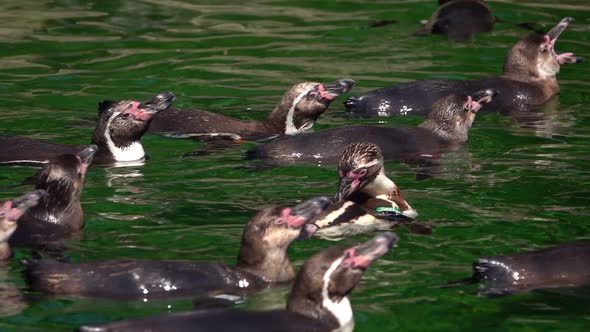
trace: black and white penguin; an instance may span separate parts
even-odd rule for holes
[[[104,166],[144,161],[146,155],[141,140],[155,114],[168,108],[175,101],[175,96],[170,92],[164,92],[155,96],[148,101],[141,103],[137,101],[126,100],[117,102],[105,101],[99,103],[99,118],[91,142],[99,148],[95,156],[93,164]],[[84,145],[74,145],[50,143],[24,137],[0,135],[0,165],[28,165],[39,166],[48,162],[50,158],[65,154],[76,154],[88,146]]]
[[[381,151],[374,143],[352,143],[346,147],[338,165],[338,171],[340,178],[339,187],[334,199],[334,204],[320,215],[306,225],[301,237],[307,238],[313,235],[324,239],[337,240],[358,234],[382,230],[388,230],[398,224],[408,224],[414,220],[418,214],[409,204],[398,187],[385,173]]]
[[[363,274],[370,265],[390,250],[398,239],[394,233],[383,233],[362,244],[348,248],[332,247],[324,250],[308,259],[298,273],[287,303],[287,310],[259,311],[233,310],[207,310],[165,314],[151,317],[139,318],[93,326],[81,326],[77,331],[93,332],[124,331],[208,331],[263,332],[267,331],[296,332],[327,332],[331,331],[350,332],[354,329],[353,311],[348,296],[360,281]]]
[[[262,138],[279,135],[294,135],[311,129],[320,115],[326,111],[332,101],[338,96],[351,90],[356,82],[350,79],[342,79],[331,83],[304,82],[292,86],[283,96],[275,108],[264,121],[242,120],[207,111],[190,109],[169,109],[155,116],[149,128],[150,132],[173,137],[186,137],[210,139],[215,137],[236,140],[244,138]]]

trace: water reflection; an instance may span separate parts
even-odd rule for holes
[[[43,29],[47,21],[70,18],[76,18],[104,16],[104,13],[90,11],[80,6],[75,6],[71,4],[66,9],[56,8],[51,1],[41,0],[25,0],[16,2],[0,2],[0,11],[2,19],[2,25],[0,28],[0,42],[18,42],[27,39],[37,31]]]
[[[9,262],[4,262],[0,261],[0,317],[5,317],[15,315],[27,308],[27,304],[20,290],[16,284],[10,280],[9,269]]]
[[[479,164],[473,164],[471,155],[467,146],[466,146],[457,150],[441,154],[439,158],[433,158],[415,161],[409,161],[405,163],[416,173],[416,180],[422,180],[432,178],[451,180],[459,180],[468,181],[470,177],[469,174],[480,169]]]
[[[531,111],[514,111],[507,114],[516,120],[520,128],[513,128],[513,133],[519,135],[528,135],[532,134],[539,137],[551,138],[556,135],[562,135],[566,133],[567,129],[573,125],[576,119],[570,110],[561,107],[559,100],[559,96],[554,96],[542,106],[539,110]]]
[[[110,188],[115,188],[116,193],[121,191],[135,193],[141,192],[142,188],[133,186],[134,183],[138,183],[138,178],[143,178],[144,176],[140,168],[131,168],[134,166],[140,166],[144,164],[143,160],[138,162],[126,163],[105,169],[106,186]],[[115,198],[113,201],[118,202]]]

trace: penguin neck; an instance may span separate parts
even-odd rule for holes
[[[274,283],[291,281],[295,275],[294,269],[287,253],[287,249],[277,248],[255,254],[243,249],[240,252],[236,266],[239,269],[247,272],[261,278],[266,282]]]

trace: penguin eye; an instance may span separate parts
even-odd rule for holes
[[[129,118],[130,114],[128,113],[124,113],[123,112],[122,117],[126,119]]]
[[[308,99],[315,99],[317,95],[318,94],[314,91],[310,91],[308,94]]]

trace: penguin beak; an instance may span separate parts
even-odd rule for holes
[[[551,51],[554,57],[559,64],[570,64],[579,63],[583,62],[584,58],[574,56],[571,52],[560,54],[555,53],[554,45],[557,40],[562,32],[568,27],[570,23],[575,20],[571,17],[564,18],[544,36],[547,43],[551,47]]]
[[[472,100],[473,100],[480,104],[490,103],[497,94],[499,94],[499,91],[495,89],[487,89],[485,90],[479,91],[473,94],[472,96]]]
[[[556,40],[560,35],[568,26],[568,25],[575,20],[571,17],[565,17],[554,27],[546,34],[552,41]]]
[[[339,202],[343,200],[348,198],[350,195],[358,189],[359,182],[355,179],[347,177],[341,177],[340,180],[339,184],[339,188],[334,198],[334,202]]]
[[[171,92],[163,92],[158,94],[151,99],[138,105],[137,108],[145,111],[153,115],[159,112],[168,109],[172,105],[176,98],[176,96]]]
[[[41,198],[45,197],[48,193],[44,190],[35,190],[20,197],[13,200],[13,207],[23,211],[24,212],[31,207],[35,206]]]
[[[350,91],[353,87],[356,82],[351,79],[343,79],[329,83],[321,84],[317,87],[322,98],[330,101],[341,95]]]
[[[28,209],[37,205],[40,199],[46,196],[47,192],[44,190],[36,190],[26,194],[20,197],[13,200],[12,205],[11,211],[8,216],[10,220],[14,220],[15,221],[21,217]]]
[[[468,96],[466,101],[464,105],[464,108],[474,114],[478,112],[483,106],[483,104],[489,103],[493,100],[494,96],[498,94],[498,90],[492,89],[488,89],[480,91],[473,94],[472,96]]]
[[[82,163],[86,166],[90,165],[96,152],[98,151],[98,146],[93,144],[92,144],[87,147],[78,153],[77,155],[80,159]]]
[[[376,260],[387,253],[396,243],[399,239],[395,233],[387,232],[377,235],[372,239],[364,243],[351,248],[346,251],[347,255],[343,261],[343,264],[354,268],[358,268],[363,270],[369,267]]]
[[[319,196],[306,201],[292,208],[290,211],[287,223],[290,228],[300,228],[308,222],[313,219],[328,208],[331,203],[331,198],[324,196]]]

